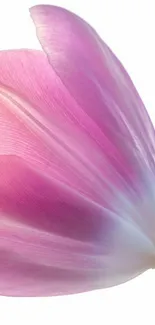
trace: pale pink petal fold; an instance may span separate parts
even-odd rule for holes
[[[154,236],[155,224],[154,213],[155,185],[154,178],[154,130],[146,111],[131,81],[121,65],[110,50],[100,39],[92,28],[78,17],[62,9],[50,6],[36,6],[31,9],[31,15],[37,28],[37,34],[45,52],[26,50],[0,52],[0,209],[0,294],[18,296],[43,296],[76,293],[115,285],[128,280],[154,266],[155,255]]]

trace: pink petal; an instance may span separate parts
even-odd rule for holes
[[[76,183],[72,186],[74,179],[79,183],[82,176],[82,170],[78,170],[78,164],[82,165],[69,152],[67,145],[67,135],[62,144],[58,137],[62,137],[63,127],[61,116],[54,110],[59,104],[56,91],[52,85],[57,81],[43,53],[30,51],[5,51],[0,53],[0,105],[1,109],[0,122],[0,132],[1,136],[0,149],[0,168],[1,172],[0,185],[0,210],[1,224],[0,249],[1,253],[0,274],[0,295],[22,295],[26,296],[49,295],[77,292],[95,288],[99,286],[103,262],[101,258],[102,251],[100,245],[102,238],[101,228],[107,229],[109,223],[106,214],[103,216],[102,208],[75,188]],[[87,182],[83,181],[83,188],[88,187]],[[57,131],[62,125],[62,131]]]
[[[0,294],[18,296],[43,296],[73,293],[96,289],[118,284],[128,280],[149,268],[154,266],[154,150],[154,130],[141,101],[131,82],[118,61],[88,25],[75,16],[64,10],[48,6],[38,6],[31,9],[31,13],[38,27],[38,36],[41,32],[40,23],[45,33],[43,48],[49,53],[49,63],[44,53],[37,51],[8,51],[0,52],[0,132],[1,136],[0,147],[0,217],[1,221],[0,238]]]
[[[31,16],[36,26],[37,35],[53,69],[66,87],[69,94],[76,103],[79,114],[78,119],[84,128],[91,130],[91,136],[101,148],[106,149],[106,156],[114,156],[115,167],[128,182],[134,181],[138,171],[135,167],[140,164],[140,156],[143,160],[143,164],[150,165],[154,172],[155,166],[153,156],[155,146],[154,143],[154,129],[142,102],[128,75],[121,64],[108,47],[88,24],[74,14],[64,9],[57,7],[45,5],[38,5],[30,9]],[[133,153],[136,145],[139,154],[133,157]],[[87,116],[84,121],[81,116],[81,112]],[[95,125],[88,125],[89,121],[93,122]],[[100,130],[103,134],[98,134]]]
[[[75,15],[62,8],[44,5],[39,5],[30,9],[31,16],[36,26],[37,35],[52,67],[58,77],[66,88],[66,92],[72,99],[74,104],[70,109],[79,122],[79,127],[88,134],[100,150],[105,152],[104,159],[91,154],[90,160],[100,172],[111,184],[111,174],[113,183],[125,190],[129,191],[129,186],[140,194],[139,192],[143,191],[144,170],[148,170],[149,174],[154,175],[155,169],[154,154],[155,150],[154,133],[154,129],[144,106],[131,80],[121,64],[108,47],[99,37],[93,29],[84,21]]]
[[[138,209],[146,212],[144,218],[134,216],[137,222],[147,230],[154,241],[155,218],[152,210],[155,197],[154,179],[155,177],[155,136],[154,129],[146,110],[130,78],[121,64],[109,48],[100,38],[94,30],[83,20],[67,10],[57,7],[45,5],[38,5],[30,9],[31,16],[35,24],[37,35],[50,63],[52,68],[63,84],[66,88],[67,95],[70,95],[75,104],[70,109],[79,122],[79,128],[86,132],[94,143],[93,145],[93,155],[91,149],[87,155],[90,153],[89,159],[100,173],[100,178],[103,187],[101,191],[102,195],[101,202],[98,195],[97,201],[112,210],[116,211],[116,204],[111,204],[116,193],[116,189],[120,190],[119,200],[122,200],[118,211],[122,210],[123,204],[128,205],[126,201],[131,200],[134,206],[138,205]],[[97,144],[97,153],[94,149]],[[84,151],[88,148],[86,144]],[[97,154],[101,152],[102,157]],[[80,142],[82,138],[78,138]],[[124,198],[124,193],[127,199]]]

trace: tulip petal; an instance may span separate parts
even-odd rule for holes
[[[144,271],[149,263],[151,246],[139,230],[126,222],[120,222],[109,212],[82,197],[61,184],[37,172],[21,158],[8,156],[0,156],[0,167],[2,175],[0,185],[1,228],[0,233],[0,294],[10,296],[43,296],[75,293],[115,285],[133,277]],[[124,255],[128,253],[128,261]]]
[[[30,9],[37,28],[37,33],[49,60],[44,52],[24,50],[0,52],[0,132],[1,136],[0,147],[0,218],[1,222],[0,237],[0,294],[16,296],[47,296],[81,292],[115,285],[131,279],[154,265],[154,195],[154,130],[143,105],[128,76],[120,64],[108,48],[85,22],[65,10],[49,6],[38,6]]]
[[[91,136],[95,138],[99,145],[105,147],[106,143],[109,150],[108,155],[113,153],[115,166],[127,181],[132,177],[135,179],[139,170],[136,169],[137,161],[140,166],[140,156],[143,160],[143,164],[150,167],[154,172],[154,160],[152,154],[155,148],[154,143],[154,129],[142,102],[131,80],[121,64],[106,44],[102,41],[94,30],[84,21],[74,14],[64,9],[57,7],[45,5],[38,5],[30,9],[31,16],[36,26],[37,35],[53,69],[60,78],[67,90],[79,106],[79,109],[87,115],[88,119],[93,120],[98,128],[96,132],[100,129],[102,133],[102,137],[96,134],[91,127]],[[137,152],[133,155],[135,148]]]
[[[151,236],[151,240],[154,241],[154,236],[155,220],[153,210],[153,204],[155,197],[155,140],[155,134],[153,126],[146,110],[129,76],[119,61],[106,44],[102,41],[93,28],[80,18],[74,14],[64,9],[58,7],[45,5],[38,5],[30,9],[30,13],[36,27],[37,35],[44,51],[47,55],[50,65],[66,88],[66,92],[75,103],[70,108],[72,115],[77,117],[81,131],[87,133],[93,142],[93,152],[89,155],[91,148],[86,154],[89,159],[99,172],[103,188],[101,202],[98,193],[96,199],[102,205],[122,215],[122,207],[125,206],[128,211],[127,215],[134,215],[135,222]],[[131,212],[131,206],[130,201],[139,213]],[[143,210],[144,217],[140,217]],[[101,157],[97,154],[102,151]],[[89,148],[86,143],[85,149]],[[119,194],[116,193],[119,188]],[[95,149],[97,144],[97,152]]]

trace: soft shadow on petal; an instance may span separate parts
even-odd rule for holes
[[[118,284],[128,280],[150,267],[150,252],[152,248],[148,240],[134,225],[122,220],[117,216],[86,199],[57,181],[51,179],[35,170],[19,157],[13,156],[0,156],[0,163],[1,174],[0,187],[1,228],[0,233],[0,294],[16,296],[44,296],[74,293],[91,290]]]

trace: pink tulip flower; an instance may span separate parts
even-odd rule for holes
[[[155,138],[154,129],[146,110],[129,76],[119,61],[108,47],[85,21],[64,9],[40,4],[30,9],[30,13],[36,27],[37,35],[44,51],[26,50],[0,51],[0,261],[0,294],[10,296],[46,296],[76,293],[117,285],[129,280],[155,265]]]

